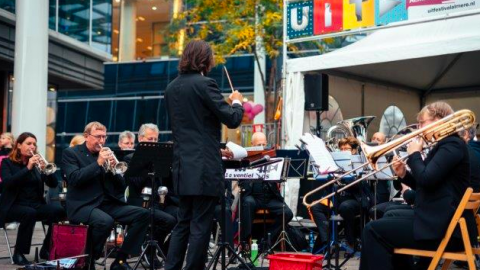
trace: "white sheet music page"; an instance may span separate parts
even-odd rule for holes
[[[309,133],[306,133],[302,136],[301,140],[305,143],[305,147],[308,151],[310,155],[317,167],[319,174],[325,174],[337,171],[339,169],[333,158],[327,148],[324,141],[320,138]]]
[[[232,142],[228,142],[226,145],[226,146],[233,154],[233,159],[242,159],[248,156],[247,151],[246,149],[241,146],[236,144]]]

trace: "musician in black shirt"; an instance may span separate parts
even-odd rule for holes
[[[44,191],[44,183],[51,188],[55,188],[58,182],[53,174],[48,175],[42,174],[34,167],[44,168],[45,164],[40,157],[36,154],[37,148],[35,135],[25,132],[19,136],[8,159],[2,160],[2,178],[4,185],[4,191],[0,200],[0,225],[10,222],[16,221],[20,223],[13,259],[15,264],[21,265],[30,264],[23,254],[30,254],[31,241],[36,221],[45,221],[49,228],[40,252],[41,259],[48,259],[48,255],[52,223],[65,219],[66,214],[63,208],[58,205],[47,205],[43,197]]]

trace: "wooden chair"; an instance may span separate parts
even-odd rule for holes
[[[477,225],[477,229],[480,235],[480,215],[476,214],[480,206],[480,193],[473,193],[473,188],[468,188],[465,193],[452,218],[445,235],[440,244],[437,250],[425,250],[402,248],[393,249],[395,254],[400,254],[427,257],[431,257],[432,260],[429,266],[428,270],[435,270],[441,259],[445,260],[441,270],[446,270],[450,266],[451,262],[457,260],[462,261],[466,261],[470,270],[476,270],[475,262],[475,258],[474,254],[480,254],[480,248],[473,247],[470,241],[465,219],[461,216],[466,209],[474,212]],[[460,227],[462,239],[466,250],[458,252],[446,252],[445,250],[457,225]]]

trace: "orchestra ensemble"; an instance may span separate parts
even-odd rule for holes
[[[173,156],[171,170],[167,178],[126,176],[125,172],[134,157],[135,143],[158,143],[160,131],[154,123],[143,123],[136,134],[129,131],[121,132],[118,141],[119,152],[128,153],[120,158],[106,145],[108,130],[104,124],[94,121],[87,124],[82,134],[73,138],[69,148],[63,150],[58,175],[56,165],[48,162],[38,152],[36,135],[25,131],[14,139],[11,133],[1,134],[0,226],[4,228],[18,222],[18,232],[12,260],[19,266],[32,263],[24,256],[30,253],[35,224],[39,221],[48,228],[39,255],[41,259],[49,260],[52,224],[61,223],[88,225],[87,262],[84,269],[95,269],[97,260],[104,256],[105,243],[117,226],[125,228],[124,240],[116,251],[110,270],[132,270],[132,259],[142,253],[145,241],[151,236],[149,226],[153,226],[153,237],[161,249],[150,264],[168,270],[202,270],[206,267],[211,236],[222,215],[229,217],[219,228],[228,244],[239,247],[240,253],[249,254],[253,238],[269,236],[260,243],[260,252],[265,252],[294,218],[294,213],[285,202],[280,183],[246,181],[235,184],[225,180],[224,161],[232,158],[232,152],[221,145],[222,124],[230,128],[240,127],[244,112],[242,94],[235,90],[225,99],[215,81],[207,76],[215,64],[211,47],[205,41],[195,40],[187,45],[179,62],[179,76],[166,87],[165,98],[172,134]],[[392,179],[363,180],[362,173],[339,177],[343,172],[330,173],[322,182],[335,184],[318,190],[316,201],[305,206],[313,223],[316,237],[309,251],[314,254],[325,254],[331,252],[332,230],[332,212],[340,217],[335,237],[341,236],[341,247],[348,256],[360,255],[360,270],[427,269],[432,258],[395,254],[394,249],[401,248],[435,250],[442,240],[454,213],[468,187],[480,193],[480,145],[476,140],[475,116],[469,111],[460,115],[447,103],[439,101],[427,105],[418,112],[416,127],[390,138],[377,131],[367,143],[365,134],[360,134],[353,126],[367,127],[360,117],[343,125],[344,136],[327,138],[326,145],[330,151],[362,156],[372,162],[384,157],[391,165]],[[464,213],[472,246],[478,245],[476,220],[473,213]],[[255,132],[250,146],[276,151],[263,132]],[[57,203],[45,199],[46,188],[55,189],[66,188],[66,195]],[[457,229],[447,247],[448,251],[464,250],[464,244]],[[147,200],[144,192],[149,189],[152,199]],[[266,232],[256,232],[257,220],[261,220],[259,229]],[[333,197],[325,199],[334,187]]]

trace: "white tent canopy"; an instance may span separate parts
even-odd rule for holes
[[[333,52],[322,55],[287,60],[286,67],[285,120],[286,146],[291,148],[297,141],[303,129],[294,128],[296,122],[303,122],[303,73],[320,71],[328,74],[337,75],[362,81],[394,86],[426,93],[439,90],[448,91],[459,89],[480,90],[480,80],[478,64],[480,60],[480,13],[476,11],[432,21],[378,30],[358,42]]]

